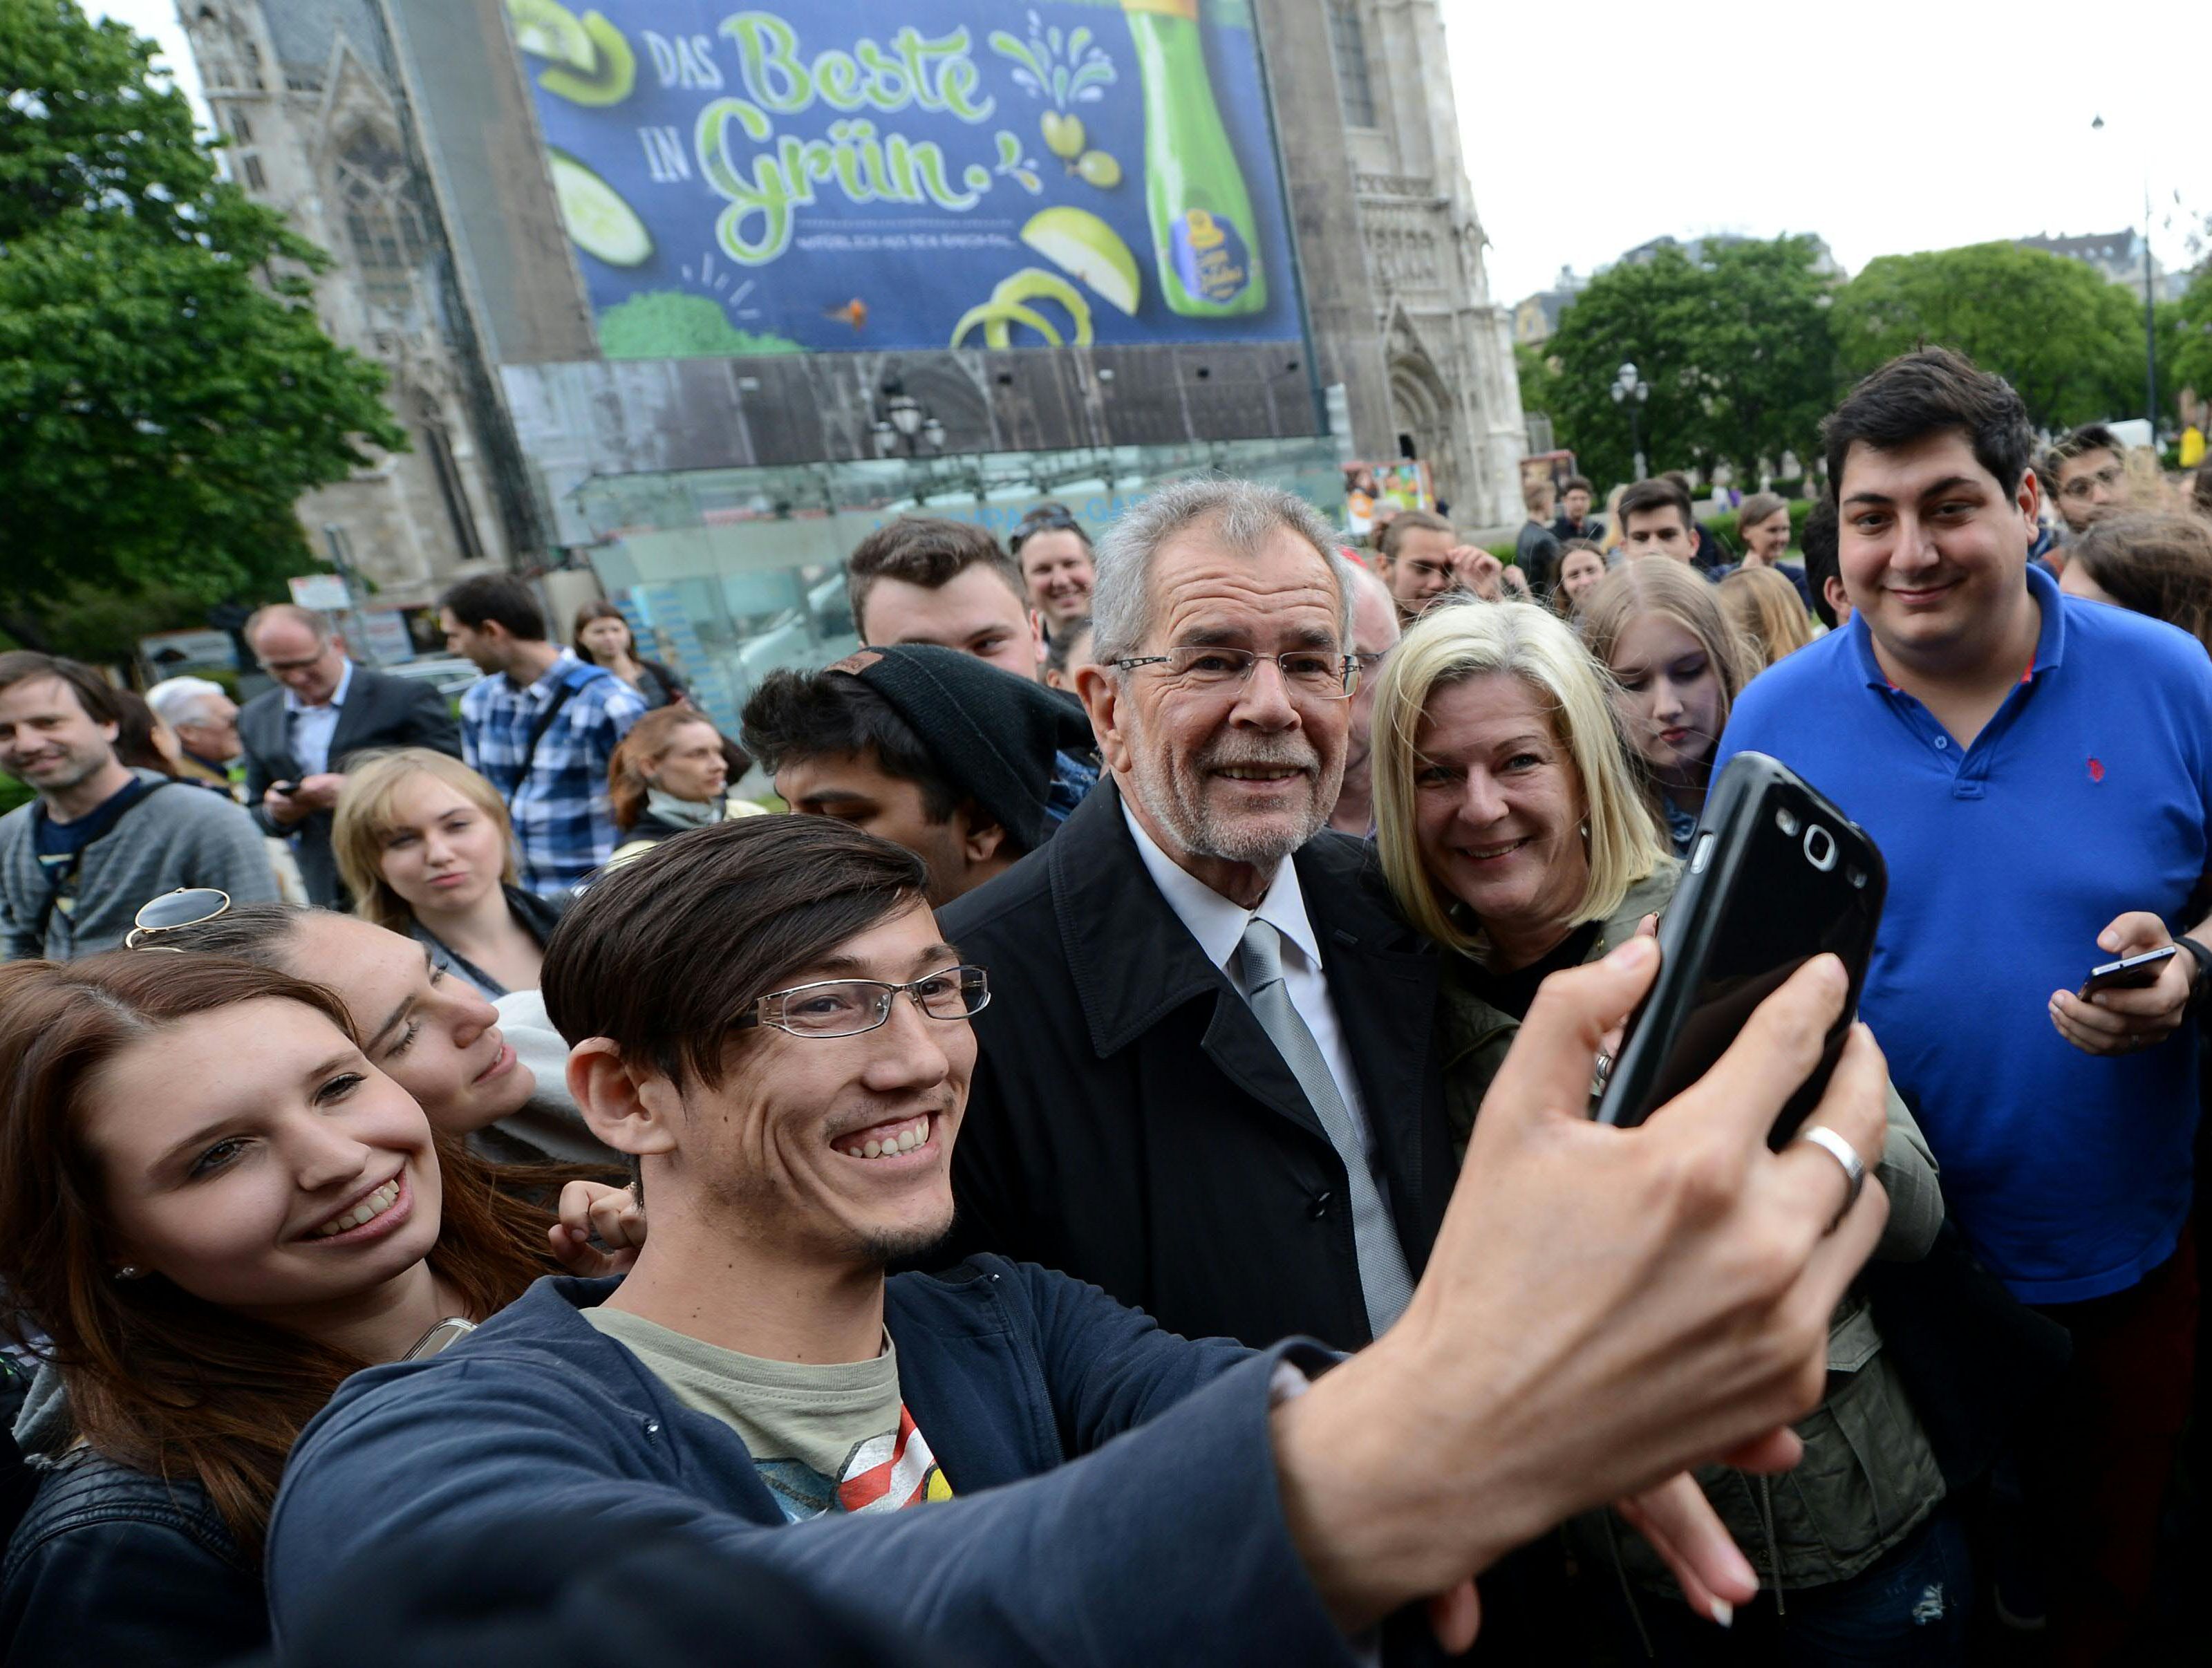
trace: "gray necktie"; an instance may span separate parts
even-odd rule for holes
[[[1240,945],[1244,987],[1251,1008],[1304,1092],[1306,1099],[1346,1168],[1358,1270],[1371,1333],[1378,1337],[1407,1306],[1413,1285],[1390,1214],[1369,1165],[1361,1133],[1316,1042],[1292,1002],[1284,982],[1280,934],[1256,915],[1248,923]]]

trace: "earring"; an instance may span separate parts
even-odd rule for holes
[[[1586,820],[1581,823],[1579,829],[1580,837],[1585,841],[1589,839],[1590,833],[1589,823]]]
[[[114,1271],[113,1278],[119,1281],[139,1279],[144,1276],[146,1270],[136,1265],[123,1265]]]

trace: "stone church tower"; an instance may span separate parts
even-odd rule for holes
[[[1320,0],[1328,8],[1330,46],[1342,111],[1376,331],[1379,332],[1392,423],[1434,467],[1438,492],[1465,526],[1517,524],[1522,518],[1517,467],[1527,441],[1511,346],[1510,314],[1491,300],[1484,259],[1486,240],[1465,169],[1442,19],[1437,0]]]
[[[252,198],[284,211],[297,231],[332,254],[335,265],[316,282],[316,310],[332,338],[384,366],[391,377],[385,399],[413,443],[410,452],[379,455],[373,468],[303,496],[297,511],[318,555],[331,555],[325,527],[341,529],[350,562],[374,589],[373,606],[396,607],[429,603],[455,577],[507,565],[513,553],[534,543],[526,502],[504,485],[520,476],[507,462],[514,444],[475,353],[431,183],[417,156],[401,86],[374,0],[178,0],[216,125],[230,143],[224,157],[230,174]]]

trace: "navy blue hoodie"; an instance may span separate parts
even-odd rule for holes
[[[1311,1373],[1333,1358],[1295,1342],[1260,1354],[1224,1340],[1188,1342],[1080,1281],[1032,1266],[981,1256],[945,1275],[896,1275],[887,1282],[884,1318],[899,1354],[901,1394],[956,1494],[954,1501],[868,1518],[831,1516],[788,1525],[734,1429],[682,1403],[625,1348],[582,1316],[619,1282],[550,1277],[453,1348],[428,1361],[378,1367],[352,1377],[296,1444],[270,1523],[266,1577],[279,1644],[334,1574],[372,1549],[553,1507],[595,1517],[612,1545],[634,1529],[675,1527],[954,1650],[967,1663],[1147,1668],[1169,1661],[1353,1661],[1297,1556],[1283,1516],[1268,1428],[1270,1374],[1285,1354]]]

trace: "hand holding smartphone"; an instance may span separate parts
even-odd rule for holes
[[[1747,752],[1732,758],[1713,785],[1676,894],[1659,924],[1662,965],[1655,984],[1630,1020],[1595,1114],[1600,1122],[1635,1125],[1707,1074],[1759,1003],[1814,955],[1833,953],[1843,960],[1850,981],[1849,998],[1826,1039],[1820,1066],[1782,1109],[1768,1139],[1777,1151],[1790,1139],[1821,1098],[1855,1019],[1886,893],[1886,867],[1872,839],[1809,784],[1768,756]]]
[[[2099,991],[2144,989],[2155,983],[2166,964],[2179,953],[2179,946],[2170,945],[2094,966],[2077,994],[2085,1000]]]

